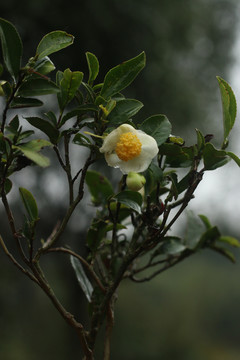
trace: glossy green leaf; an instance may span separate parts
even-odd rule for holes
[[[125,122],[129,119],[133,117],[143,106],[143,105],[144,104],[137,100],[133,99],[122,99],[124,100],[117,101],[115,107],[111,112],[108,117],[108,120],[113,124],[118,125],[116,124],[121,124]]]
[[[19,88],[17,95],[23,96],[38,96],[42,95],[58,93],[60,91],[56,84],[53,82],[49,80],[41,78],[36,78],[34,79],[29,79],[22,83],[22,84]]]
[[[75,38],[71,35],[63,31],[53,31],[44,36],[40,42],[37,48],[36,54],[39,60],[40,59],[41,59],[64,48],[65,48],[73,43],[74,39]]]
[[[140,71],[144,68],[146,60],[144,51],[136,57],[124,62],[117,66],[111,69],[105,76],[103,86],[100,94],[103,98],[107,99],[125,88],[133,81]]]
[[[21,65],[22,51],[22,42],[20,37],[16,29],[10,22],[0,18],[0,36],[2,47],[3,58],[7,69],[15,81],[16,82]]]
[[[172,128],[171,124],[165,115],[164,115],[158,114],[160,115],[154,115],[146,119],[140,126],[140,130],[144,131],[146,133],[154,138],[159,146],[165,142],[169,136],[171,132]]]
[[[34,162],[38,165],[42,167],[45,167],[49,166],[50,162],[48,158],[38,152],[44,147],[47,146],[51,146],[51,143],[46,140],[40,139],[36,139],[38,140],[33,140],[23,144],[19,144],[18,146],[13,146],[14,149],[17,149],[21,151],[26,157]]]
[[[217,77],[221,94],[222,105],[223,115],[224,138],[224,144],[227,144],[227,139],[231,130],[232,129],[235,122],[237,110],[236,98],[230,86],[225,80],[218,76]]]
[[[23,203],[31,221],[35,221],[38,220],[38,209],[36,201],[33,196],[27,189],[20,187],[19,190],[21,197]]]
[[[19,108],[34,107],[38,107],[43,105],[43,102],[38,99],[32,98],[26,98],[18,96],[14,98],[10,105],[10,108]]]
[[[142,198],[141,194],[135,191],[125,190],[121,192],[114,196],[114,200],[115,199],[120,203],[125,205],[135,211],[139,213],[141,213]]]
[[[55,70],[55,66],[51,60],[47,56],[43,58],[42,58],[35,63],[34,67],[34,71],[41,74],[46,75]]]
[[[86,182],[88,186],[90,193],[91,193],[93,202],[97,205],[98,204],[106,203],[109,197],[113,195],[114,194],[111,183],[110,183],[108,179],[100,173],[96,171],[92,170],[88,170],[86,176]]]
[[[89,76],[88,83],[91,84],[96,78],[99,72],[99,63],[97,57],[93,54],[89,52],[86,52],[87,64],[88,62]]]
[[[69,69],[66,69],[63,74],[62,78],[60,82],[60,90],[61,90],[58,94],[58,99],[59,105],[61,110],[63,110],[68,103],[73,99],[82,81],[83,77],[83,73],[78,71],[73,72]]]
[[[52,124],[45,120],[38,117],[25,117],[25,118],[28,122],[30,124],[36,128],[37,128],[43,132],[49,137],[50,141],[54,144],[56,144],[59,138],[59,132],[56,128],[52,126]]]
[[[71,255],[70,258],[71,264],[75,272],[78,282],[88,301],[91,302],[92,292],[93,294],[93,289],[92,285],[89,280],[85,273],[85,272],[81,263],[77,258]]]
[[[229,158],[224,150],[217,150],[211,143],[207,143],[205,146],[203,153],[204,166],[206,170],[213,170],[226,164],[229,160]]]

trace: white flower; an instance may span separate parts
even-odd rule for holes
[[[100,148],[100,152],[104,153],[106,161],[110,167],[120,168],[123,174],[127,174],[130,172],[142,172],[146,170],[150,164],[153,158],[157,155],[158,151],[158,147],[156,142],[154,138],[148,135],[141,130],[137,130],[132,126],[127,124],[123,124],[116,129],[109,133],[104,140],[102,147]]]

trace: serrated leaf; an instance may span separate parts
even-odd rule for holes
[[[10,22],[0,18],[0,36],[2,47],[3,58],[7,69],[13,78],[16,83],[21,65],[22,51],[22,42],[20,37],[15,27]]]
[[[41,78],[37,78],[35,79],[29,79],[22,83],[18,90],[17,95],[23,96],[38,96],[57,93],[60,91],[56,84],[53,82],[49,80]]]
[[[143,105],[140,101],[133,99],[122,99],[124,100],[117,101],[115,107],[111,112],[108,117],[109,122],[116,125],[124,123],[129,119],[133,117],[143,106]]]
[[[89,76],[88,83],[91,84],[96,78],[99,72],[99,63],[97,57],[93,54],[89,52],[86,52],[87,64],[88,62]]]
[[[89,147],[93,146],[92,145],[92,144],[89,138],[84,135],[80,133],[79,133],[75,135],[73,139],[73,143],[77,145]]]
[[[71,264],[75,272],[78,282],[88,301],[89,302],[91,302],[92,292],[93,294],[93,289],[92,285],[89,280],[85,273],[81,263],[77,258],[71,255],[70,258]]]
[[[59,131],[55,128],[47,121],[38,117],[25,117],[25,118],[29,123],[30,124],[36,128],[37,128],[43,132],[49,137],[50,141],[54,144],[56,144],[59,138]]]
[[[113,197],[118,201],[118,202],[127,206],[138,213],[141,213],[142,198],[141,194],[135,191],[128,190],[124,190]]]
[[[221,94],[222,105],[223,115],[224,138],[224,143],[226,144],[227,143],[227,139],[231,130],[232,129],[235,122],[237,110],[236,99],[234,94],[233,91],[230,86],[225,80],[218,76],[217,77]]]
[[[31,221],[35,221],[38,220],[38,210],[36,201],[31,193],[31,192],[24,188],[20,187],[19,190],[21,197],[22,201],[27,212]]]
[[[165,115],[164,115],[158,114],[160,115],[154,115],[148,118],[141,124],[139,129],[143,131],[154,138],[159,146],[163,144],[167,139],[169,136],[171,132],[172,127],[171,124]]]
[[[206,170],[214,170],[219,167],[224,166],[229,160],[229,158],[224,150],[217,150],[211,143],[207,143],[203,151],[203,156],[204,166]]]
[[[133,81],[140,71],[144,68],[146,60],[144,51],[142,53],[135,57],[118,65],[110,70],[105,76],[103,86],[100,94],[103,98],[107,99],[127,87]]]
[[[73,36],[63,31],[53,31],[44,36],[38,45],[36,53],[39,59],[43,58],[62,49],[67,47],[72,44],[74,40]]]

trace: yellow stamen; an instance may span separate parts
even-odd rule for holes
[[[131,132],[128,132],[121,135],[118,142],[117,141],[116,147],[115,149],[116,153],[121,160],[126,161],[130,160],[140,155],[141,151],[141,147],[142,145],[140,141],[137,136]]]

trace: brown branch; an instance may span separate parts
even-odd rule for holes
[[[89,273],[100,289],[104,292],[106,291],[103,285],[98,277],[88,262],[82,257],[78,254],[71,250],[63,247],[60,247],[56,248],[51,248],[47,250],[47,253],[52,252],[60,252],[69,254],[75,257],[82,263]]]
[[[0,237],[0,244],[2,247],[4,252],[18,269],[31,279],[33,281],[39,284],[39,283],[36,277],[26,269],[22,267],[22,266],[14,257],[9,251],[6,246],[6,245],[3,240],[1,236]]]

